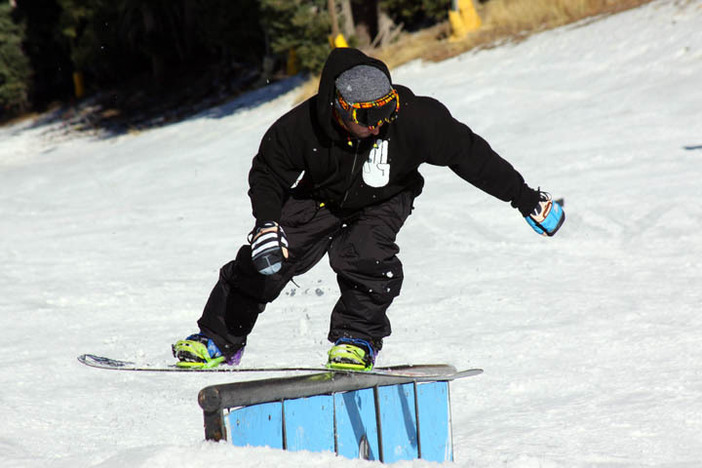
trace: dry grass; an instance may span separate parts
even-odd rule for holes
[[[652,0],[491,0],[478,10],[483,22],[483,27],[462,40],[454,42],[446,41],[438,41],[430,51],[417,57],[427,60],[440,61],[478,47],[489,47],[506,40],[515,41],[522,40],[532,34],[590,18],[612,14],[643,5]]]
[[[417,33],[401,35],[398,41],[381,49],[366,50],[366,53],[384,61],[391,69],[413,60],[441,61],[473,49],[492,47],[505,41],[520,41],[532,34],[590,18],[616,13],[648,3],[653,0],[492,0],[476,8],[484,24],[480,29],[457,41],[449,41],[451,31],[448,21]],[[300,101],[308,98],[316,92],[319,78],[315,77],[304,85],[300,93]]]

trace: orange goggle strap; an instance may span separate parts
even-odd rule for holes
[[[384,122],[391,122],[396,118],[400,107],[400,101],[397,91],[393,88],[389,93],[373,101],[354,103],[350,103],[346,101],[338,90],[336,90],[336,98],[340,107],[354,123],[372,128],[377,126]],[[362,122],[363,119],[359,120],[357,111],[371,110],[384,107],[391,104],[395,100],[395,105],[391,114],[387,117],[381,118],[375,122]]]

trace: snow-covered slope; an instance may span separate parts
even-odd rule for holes
[[[439,64],[412,63],[394,71],[395,81],[441,100],[519,169],[529,182],[566,198],[567,224],[550,240],[535,235],[514,210],[461,181],[449,169],[424,168],[427,185],[399,238],[406,275],[403,293],[390,311],[394,330],[379,358],[381,366],[407,361],[448,362],[460,367],[483,367],[486,374],[452,384],[455,466],[698,466],[702,464],[702,182],[702,1],[660,0],[633,11],[536,35],[521,43],[467,54]],[[339,459],[330,454],[287,453],[263,448],[240,448],[204,442],[197,391],[209,384],[231,381],[232,376],[127,374],[94,370],[79,366],[74,357],[86,351],[134,359],[168,359],[170,343],[192,331],[221,264],[232,258],[252,224],[245,183],[250,161],[266,128],[294,103],[295,92],[276,97],[258,106],[227,106],[165,128],[112,138],[61,137],[60,124],[21,124],[0,129],[0,325],[6,345],[0,368],[0,465],[21,467],[224,466],[369,466],[364,461]],[[328,315],[336,299],[336,280],[324,261],[294,284],[263,314],[246,350],[249,365],[318,364],[325,360]],[[434,466],[424,462],[401,462],[397,466]]]

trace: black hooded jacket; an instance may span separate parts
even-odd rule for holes
[[[453,118],[444,105],[434,99],[415,95],[406,87],[393,85],[400,96],[400,109],[396,120],[380,127],[380,135],[355,141],[335,121],[332,113],[335,90],[335,80],[343,71],[361,64],[377,67],[390,77],[390,73],[385,64],[351,48],[339,48],[332,51],[323,69],[318,94],[289,111],[273,124],[264,136],[249,175],[250,195],[254,215],[258,222],[279,221],[282,204],[290,196],[315,199],[342,216],[354,214],[367,206],[385,201],[402,191],[411,190],[417,195],[421,192],[424,181],[417,168],[423,163],[449,167],[462,178],[491,195],[511,203],[525,216],[538,204],[538,192],[528,187],[520,174],[494,151],[484,139],[472,132],[470,128]],[[380,159],[383,147],[388,157]]]

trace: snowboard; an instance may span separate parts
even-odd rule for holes
[[[84,354],[77,357],[80,363],[94,368],[123,371],[156,372],[205,373],[203,372],[226,373],[307,372],[325,372],[329,373],[375,375],[402,378],[448,380],[477,375],[482,373],[483,369],[469,369],[458,371],[453,366],[445,364],[437,364],[399,365],[387,367],[377,367],[369,371],[338,369],[330,369],[322,366],[316,367],[299,366],[285,367],[245,367],[221,366],[207,369],[199,368],[184,368],[178,367],[174,364],[137,363],[132,361],[119,360],[92,354]]]

